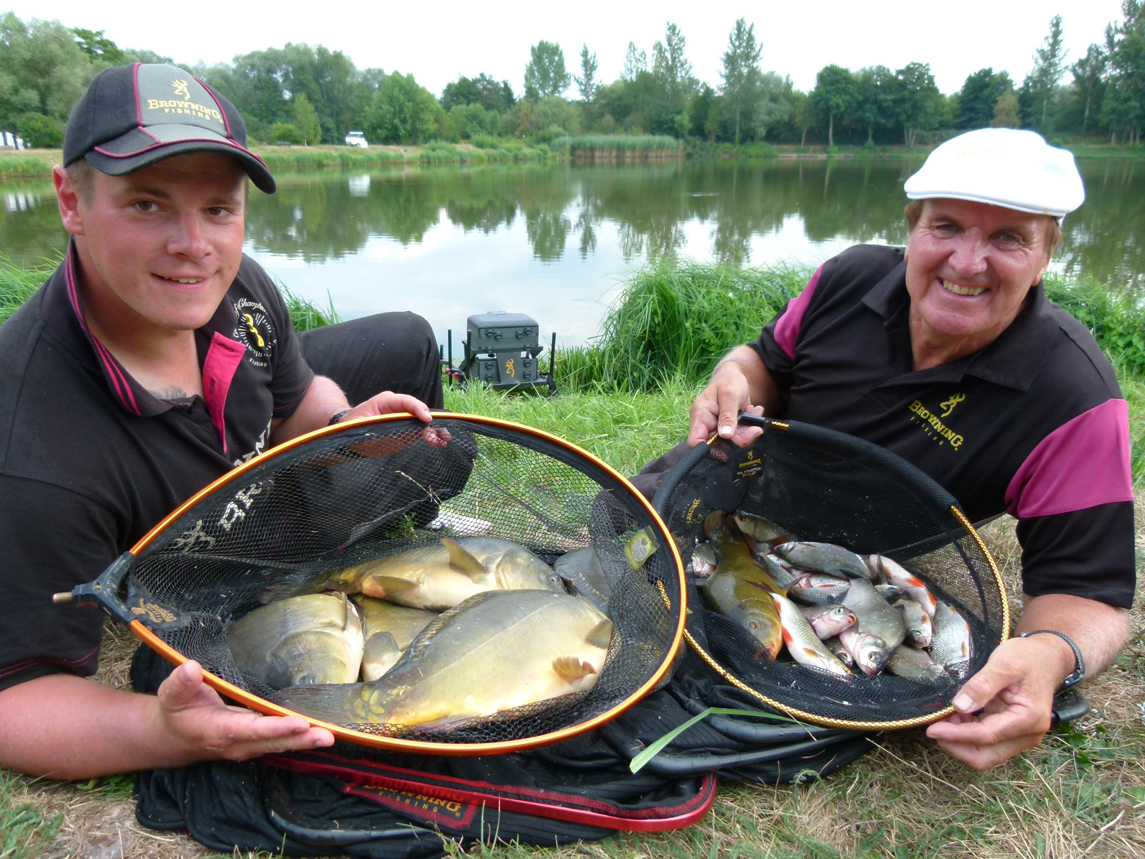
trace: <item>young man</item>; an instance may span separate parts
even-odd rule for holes
[[[265,193],[274,193],[275,183],[262,161],[246,148],[243,120],[230,103],[180,68],[137,64],[108,70],[95,79],[68,119],[63,166],[54,170],[60,215],[71,239],[65,261],[42,288],[0,330],[0,544],[5,547],[0,576],[7,607],[0,629],[0,766],[36,775],[70,779],[219,758],[240,760],[269,752],[329,746],[334,737],[299,718],[268,717],[225,705],[192,662],[177,668],[154,697],[112,690],[84,678],[95,672],[103,619],[96,609],[52,606],[51,595],[92,579],[180,503],[235,465],[273,445],[343,419],[403,411],[431,421],[426,403],[442,406],[436,343],[425,322],[409,314],[389,314],[313,333],[313,353],[358,389],[354,408],[337,383],[310,368],[282,298],[265,272],[242,254],[248,178]]]

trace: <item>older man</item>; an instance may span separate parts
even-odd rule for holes
[[[93,578],[180,503],[237,464],[267,447],[349,417],[408,411],[429,422],[429,409],[415,395],[440,402],[440,364],[427,324],[408,314],[385,314],[371,337],[362,334],[374,321],[342,328],[337,349],[324,332],[316,351],[348,353],[331,358],[373,395],[352,409],[340,386],[309,367],[282,298],[265,272],[242,252],[249,179],[269,194],[276,186],[263,162],[246,148],[243,121],[231,104],[183,70],[171,66],[138,64],[107,70],[95,79],[68,119],[63,166],[54,169],[60,215],[71,240],[65,262],[0,331],[0,499],[0,588],[6,603],[0,630],[0,766],[35,774],[70,778],[331,745],[334,737],[299,718],[268,717],[225,705],[193,662],[179,666],[154,696],[115,691],[84,678],[96,671],[103,617],[92,608],[54,608],[50,595]],[[378,392],[390,377],[408,393]]]
[[[1037,745],[1050,726],[1054,691],[1107,668],[1125,641],[1134,589],[1133,518],[1127,411],[1111,367],[1084,326],[1047,300],[1040,284],[1060,237],[1059,220],[1082,203],[1084,191],[1072,157],[1032,132],[988,128],[958,136],[934,150],[921,170],[907,181],[909,236],[906,249],[860,245],[828,261],[752,345],[738,347],[721,361],[691,410],[688,444],[693,446],[714,432],[744,444],[760,430],[736,427],[737,411],[784,416],[849,433],[882,445],[917,465],[951,492],[974,522],[1007,511],[1015,517],[1022,547],[1024,606],[1015,636],[1000,647],[954,699],[956,714],[927,731],[948,753],[980,770]]]

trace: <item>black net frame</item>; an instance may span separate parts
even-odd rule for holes
[[[1000,571],[989,551],[952,496],[921,470],[894,454],[865,440],[808,423],[740,417],[765,428],[758,440],[743,449],[714,438],[706,454],[698,450],[665,480],[655,504],[675,536],[686,565],[697,542],[703,539],[703,518],[713,510],[743,511],[775,522],[800,539],[839,544],[861,555],[878,553],[895,560],[923,579],[935,597],[958,609],[971,624],[972,652],[969,668],[954,682],[931,685],[888,674],[842,678],[784,659],[766,665],[755,658],[760,646],[741,626],[704,606],[690,573],[690,613],[685,638],[708,667],[767,707],[814,724],[857,730],[892,730],[923,726],[953,713],[952,700],[962,682],[984,665],[991,651],[1009,636],[1010,612]]]
[[[683,637],[686,591],[682,562],[669,533],[650,503],[618,473],[590,454],[557,437],[529,427],[479,416],[435,412],[429,426],[407,416],[379,416],[323,429],[273,449],[221,477],[168,516],[96,582],[78,589],[130,626],[141,639],[171,662],[199,660],[211,685],[234,700],[270,715],[298,715],[330,728],[340,738],[366,746],[432,754],[484,754],[514,751],[562,740],[610,720],[666,681]],[[444,728],[321,722],[289,709],[276,691],[239,671],[227,646],[225,626],[269,600],[295,592],[335,570],[448,537],[479,534],[521,543],[548,563],[568,551],[593,545],[612,593],[606,610],[614,630],[604,664],[593,689]],[[659,547],[635,572],[624,547],[643,529]]]

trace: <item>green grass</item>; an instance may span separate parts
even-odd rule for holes
[[[0,252],[0,324],[4,321],[28,299],[43,283],[55,268],[55,264],[28,269],[15,266],[8,257]]]
[[[62,150],[26,150],[25,151],[0,153],[0,178],[42,176],[50,174],[54,165],[60,163],[62,159]]]
[[[541,161],[553,158],[553,151],[547,146],[527,146],[518,142],[491,148],[479,148],[440,142],[433,142],[423,146],[358,148],[332,146],[294,147],[256,147],[254,151],[273,169],[304,170],[331,168],[376,168],[419,164],[434,165],[495,163],[500,162]]]
[[[43,854],[43,848],[50,845],[64,819],[62,814],[55,814],[49,818],[43,814],[32,804],[22,799],[27,788],[27,780],[4,769],[0,769],[0,859],[29,859]]]
[[[634,159],[681,157],[684,151],[682,141],[672,137],[657,135],[586,135],[568,138],[568,153],[575,158]]]

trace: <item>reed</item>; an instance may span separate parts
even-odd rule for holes
[[[255,151],[271,169],[312,170],[327,168],[346,169],[368,169],[407,165],[475,164],[526,161],[544,161],[553,157],[554,152],[550,147],[498,141],[498,145],[483,148],[434,141],[423,146],[402,148],[390,147],[374,147],[366,150],[349,147],[325,146],[303,147],[256,147]]]
[[[13,178],[41,176],[50,174],[54,165],[61,163],[62,159],[62,150],[39,149],[35,150],[12,151],[0,153],[0,178]]]
[[[684,154],[683,142],[670,136],[646,135],[639,136],[627,135],[587,135],[568,138],[568,152],[571,157],[582,160],[641,160],[648,159],[681,158]]]

